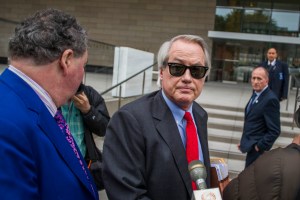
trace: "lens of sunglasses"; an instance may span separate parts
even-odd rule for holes
[[[188,67],[188,70],[189,68],[192,77],[196,79],[200,79],[204,77],[208,69],[208,67],[202,66],[187,66],[177,63],[168,63],[169,69],[170,74],[173,76],[179,77],[183,75]]]

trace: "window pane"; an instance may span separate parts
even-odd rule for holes
[[[299,25],[299,13],[288,11],[290,12],[273,11],[272,16],[272,21],[274,25],[273,27],[272,25],[272,34],[278,35],[289,36],[298,37]]]
[[[244,13],[243,20],[243,25],[242,32],[260,34],[268,34],[269,30],[270,14],[271,13],[270,10],[254,9],[246,9]]]
[[[218,7],[216,10],[215,29],[217,31],[239,32],[241,31],[241,27],[240,29],[241,23],[241,9],[232,8],[228,8]]]

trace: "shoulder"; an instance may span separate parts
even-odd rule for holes
[[[125,110],[139,113],[146,114],[141,112],[147,110],[154,105],[162,102],[163,100],[162,95],[161,97],[161,93],[158,89],[158,91],[153,92],[145,95],[125,105],[119,109],[120,111]]]
[[[266,87],[266,89],[261,95],[266,97],[264,98],[269,100],[267,101],[272,100],[276,102],[277,100],[279,104],[279,101],[275,93],[268,87],[267,89]]]
[[[280,60],[276,60],[276,64],[282,67],[288,67],[287,63]]]

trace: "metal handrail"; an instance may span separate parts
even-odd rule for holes
[[[140,74],[143,73],[143,78],[142,91],[142,95],[144,95],[145,78],[145,71],[156,65],[158,63],[155,63],[151,65],[138,72],[124,80],[109,88],[101,93],[99,94],[103,95],[109,92],[115,88],[117,87],[121,87],[119,89],[119,95],[118,108],[120,108],[121,104],[121,98],[122,84],[130,80]]]
[[[140,74],[144,72],[150,68],[156,65],[158,63],[155,63],[151,65],[140,71],[124,80],[117,84],[109,88],[101,93],[99,94],[103,95],[107,93],[113,89],[121,85],[131,79]],[[144,79],[143,82],[144,83]],[[144,84],[142,85],[144,86]]]
[[[145,80],[146,74],[145,75],[146,70],[150,69],[152,67],[158,63],[153,63],[153,64],[147,67],[136,73],[124,80],[119,83],[118,83],[115,85],[114,85],[106,90],[100,93],[102,95],[103,95],[109,92],[115,88],[120,86],[119,91],[118,108],[122,107],[121,106],[121,98],[122,84],[126,82],[140,74],[143,73],[143,80],[142,91],[142,95],[144,95]]]

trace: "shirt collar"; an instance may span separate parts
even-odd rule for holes
[[[185,110],[184,110],[179,107],[166,96],[163,90],[162,91],[162,95],[167,105],[171,111],[177,123],[180,123],[182,120],[185,113]],[[192,109],[193,103],[186,111],[191,113],[192,116]]]
[[[53,116],[54,116],[57,110],[57,108],[49,94],[38,84],[28,76],[18,69],[11,65],[10,64],[8,69],[14,73],[22,79],[32,88],[42,101],[47,108],[51,114]]]
[[[268,84],[266,87],[265,85],[265,88],[259,92],[254,91],[256,94],[258,99],[258,97],[268,88]]]
[[[276,60],[275,58],[272,62],[268,61],[268,65],[274,66],[276,62]]]

